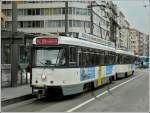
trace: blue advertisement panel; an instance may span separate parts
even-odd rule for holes
[[[112,74],[113,69],[113,65],[108,65],[110,66],[106,66],[106,75],[111,74]]]
[[[81,68],[80,71],[80,81],[91,79],[95,78],[95,68],[94,67],[91,67],[87,68]]]
[[[133,64],[131,64],[131,69],[134,69],[135,67],[135,65]]]

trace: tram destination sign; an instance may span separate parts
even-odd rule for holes
[[[103,39],[99,37],[85,33],[79,33],[79,37],[77,38],[84,40],[96,43],[101,44],[106,46],[113,47],[115,48],[115,44],[113,42],[106,40]]]

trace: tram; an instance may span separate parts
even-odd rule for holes
[[[141,68],[149,68],[149,60],[148,56],[139,56],[138,59],[137,63],[138,61],[138,67]]]
[[[50,36],[42,36],[36,37],[33,39],[32,58],[32,63],[31,68],[32,66],[31,79],[31,86],[33,90],[33,94],[38,94],[39,97],[43,96],[56,95],[61,95],[63,96],[70,95],[83,92],[89,90],[89,89],[98,87],[109,82],[111,83],[114,79],[116,76],[116,71],[118,71],[117,74],[117,78],[121,70],[117,70],[116,67],[122,69],[124,68],[122,64],[122,68],[119,64],[116,64],[117,60],[116,59],[116,51],[114,43],[104,40],[88,34],[83,33],[78,37],[80,38],[74,38],[62,36],[48,35]],[[124,73],[129,72],[127,69]],[[117,52],[118,56],[119,55],[121,54]],[[129,70],[132,72],[133,74],[133,70]]]
[[[118,50],[120,49],[116,50],[116,63],[115,67],[116,71],[115,69],[116,75],[116,79],[123,78],[127,77],[134,74],[135,70],[136,66],[135,68],[136,57],[132,52],[128,52],[123,50]]]

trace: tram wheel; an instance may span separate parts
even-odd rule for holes
[[[110,77],[109,78],[109,83],[111,84],[113,80],[112,76]]]
[[[129,77],[128,76],[127,71],[125,74],[125,78]]]
[[[134,71],[132,71],[132,75],[134,75]]]
[[[118,80],[118,74],[116,72],[115,79],[116,80]]]

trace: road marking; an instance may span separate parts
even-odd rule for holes
[[[85,105],[94,100],[96,99],[94,98],[92,98],[88,100],[70,109],[65,112],[72,112]],[[145,73],[143,73],[130,79],[112,88],[109,90],[111,91],[129,82],[139,77]],[[108,92],[109,91],[105,91],[100,94],[96,96],[98,98],[102,96]]]

